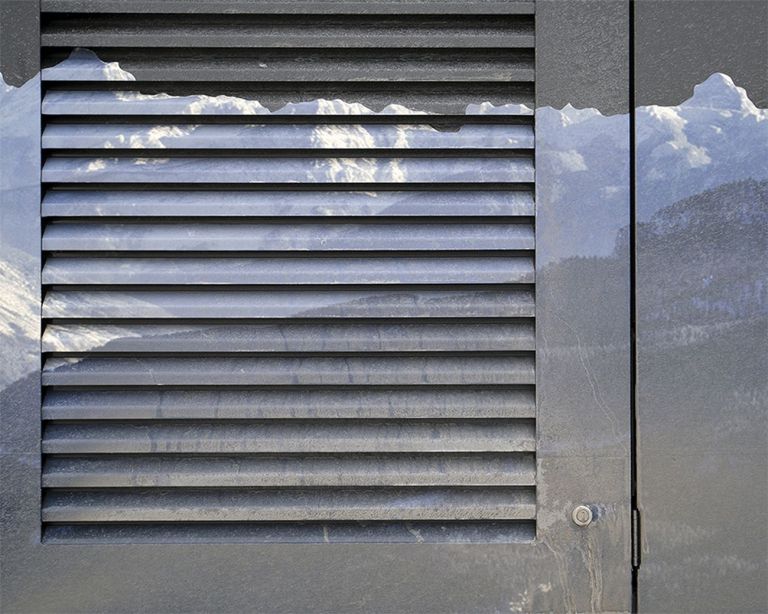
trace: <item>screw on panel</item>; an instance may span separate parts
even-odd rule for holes
[[[590,507],[584,505],[580,505],[573,509],[572,516],[573,521],[577,526],[582,527],[586,527],[592,522],[593,518],[593,513]]]

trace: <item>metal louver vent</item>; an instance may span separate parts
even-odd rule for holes
[[[44,299],[43,530],[46,540],[249,539],[267,541],[512,541],[533,539],[536,515],[533,140],[533,117],[517,106],[533,99],[533,5],[527,2],[280,2],[43,0]],[[151,96],[158,93],[244,96],[265,106],[235,100]],[[86,47],[114,66],[98,69],[85,51],[61,65],[75,47]],[[406,113],[394,104],[430,114]]]

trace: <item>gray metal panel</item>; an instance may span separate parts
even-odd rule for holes
[[[386,452],[389,461],[408,453],[414,483],[358,487],[334,483],[291,485],[281,498],[269,486],[201,486],[195,480],[179,486],[122,486],[126,475],[114,471],[90,491],[67,482],[47,485],[44,518],[84,524],[47,524],[45,543],[38,543],[40,478],[39,455],[27,462],[8,461],[18,501],[10,502],[3,517],[22,517],[24,522],[3,523],[11,548],[4,551],[4,607],[11,611],[228,611],[411,612],[627,610],[625,553],[628,549],[623,502],[625,429],[614,418],[624,380],[623,363],[611,355],[612,364],[584,359],[585,348],[623,343],[622,337],[597,339],[593,330],[579,328],[575,343],[554,318],[544,318],[536,327],[548,387],[538,392],[541,411],[534,410],[533,354],[513,355],[486,349],[437,350],[438,356],[357,354],[357,366],[384,365],[385,385],[277,386],[210,389],[193,384],[170,388],[151,381],[155,365],[179,366],[184,356],[94,353],[77,367],[80,357],[48,357],[48,367],[62,364],[62,378],[139,377],[150,384],[138,387],[65,386],[48,388],[44,405],[47,446],[63,433],[78,445],[112,445],[115,434],[161,433],[172,446],[185,438],[200,442],[189,423],[214,422],[223,434],[258,428],[254,420],[289,423],[298,434],[302,417],[332,436],[344,435],[345,418],[357,429],[410,430],[420,437],[392,436],[383,440],[436,446],[433,435],[448,433],[460,445],[477,445],[481,452],[438,451],[449,469],[466,458],[488,463],[490,477],[470,484],[448,475],[449,483],[423,484],[444,474],[425,475],[416,452]],[[177,286],[126,287],[116,268],[108,286],[47,287],[46,314],[57,319],[53,326],[102,327],[103,319],[152,320],[128,325],[154,325],[154,320],[252,318],[329,318],[344,326],[347,318],[399,318],[430,327],[452,317],[502,326],[513,322],[486,319],[533,317],[533,266],[514,252],[488,258],[500,266],[493,286],[482,285],[470,275],[456,285],[360,287],[243,288],[240,284],[179,290]],[[331,95],[381,106],[397,102],[426,110],[464,114],[466,104],[532,102],[532,83],[497,81],[490,63],[466,83],[429,80],[399,83],[395,95],[389,82],[294,84],[207,84],[190,80],[185,93],[254,92],[270,105]],[[476,215],[505,217],[532,216],[532,165],[525,176],[493,186],[482,172],[472,176],[475,183],[394,185],[394,197],[378,183],[350,182],[340,187],[371,192],[356,202],[349,198],[329,202],[331,216],[388,217],[439,217],[439,206],[461,226]],[[189,187],[169,185],[158,205],[179,215],[216,216],[232,202],[232,218],[323,216],[320,197],[303,198],[302,186],[286,186],[284,205],[272,186],[263,201],[255,185],[243,200],[227,186],[199,184],[212,198],[188,199]],[[63,185],[47,184],[46,214],[55,218],[59,210],[74,223],[108,222],[110,210],[141,223],[157,218],[152,202],[122,192],[121,184],[94,185],[96,198],[61,199]],[[530,3],[366,2],[364,10],[466,14],[533,9]],[[513,462],[533,452],[538,436],[544,443],[533,485],[497,483],[487,447]],[[610,319],[627,295],[619,283],[601,294],[601,302],[568,317]],[[545,290],[556,288],[565,304],[603,282],[601,272],[576,276],[574,285],[553,283],[545,271]],[[178,83],[86,82],[69,83],[70,88],[183,92]],[[335,382],[342,376],[327,358],[302,350],[259,365],[300,365],[303,352],[313,378],[320,364]],[[595,507],[597,523],[583,531],[569,521],[571,506],[588,496]],[[438,383],[399,384],[420,373],[417,364],[437,366]],[[487,258],[458,253],[452,262],[439,252],[448,281],[460,279],[449,268],[453,262],[485,263]],[[552,218],[535,232],[547,238],[563,220],[582,230],[595,222]],[[86,249],[52,256],[49,264],[100,258]],[[359,3],[311,3],[314,11],[361,9]],[[39,397],[23,423],[39,437]],[[502,262],[526,261],[524,277],[504,273]],[[79,464],[121,457],[113,452],[75,458]],[[166,520],[175,513],[177,522],[124,525],[111,520]],[[309,464],[310,481],[329,478],[320,464]],[[449,374],[463,371],[482,382],[465,385]],[[269,3],[280,10],[307,9],[307,3]],[[149,11],[181,6],[173,2],[142,3]],[[401,187],[406,195],[438,188],[426,198],[396,195]],[[134,455],[137,463],[157,457],[152,450]],[[333,521],[283,522],[312,515]],[[118,252],[112,262],[133,260],[133,252]],[[123,2],[103,7],[118,11],[137,6]],[[152,172],[132,187],[152,187]],[[499,164],[498,159],[477,157],[472,164]],[[251,454],[239,453],[238,460],[250,469]],[[49,453],[53,466],[71,459]],[[559,44],[556,40],[543,41],[544,54]],[[597,440],[600,454],[584,456]],[[504,383],[521,373],[525,384]],[[348,521],[351,516],[373,519],[363,524]],[[533,65],[529,52],[513,55]],[[65,9],[67,5],[51,1],[45,7]],[[49,93],[67,92],[51,82]],[[225,522],[260,518],[271,522]],[[461,197],[443,197],[453,187]],[[403,250],[396,258],[418,258]],[[388,195],[379,205],[371,195]],[[192,79],[181,71],[174,79]]]
[[[726,0],[702,2],[698,0],[640,0],[635,3],[635,35],[637,43],[637,61],[635,65],[635,92],[637,105],[676,105],[690,96],[694,87],[716,72],[726,73],[740,86],[745,88],[756,105],[763,108],[768,107],[768,71],[765,66],[768,53],[768,3],[763,0]]]
[[[577,108],[595,108],[606,114],[627,113],[630,76],[630,52],[628,42],[630,26],[630,2],[619,0],[537,0],[537,50],[536,57],[537,79],[537,107],[550,106],[560,109],[569,103]],[[556,41],[551,47],[539,45],[540,41]],[[676,4],[677,0],[666,4]]]
[[[764,612],[768,610],[768,323],[765,283],[768,266],[768,169],[768,130],[766,52],[768,45],[768,5],[764,2],[661,2],[645,0],[636,4],[636,96],[638,103],[671,106],[637,107],[637,184],[638,496],[642,517],[642,547],[638,599],[640,611],[713,612]],[[665,135],[661,117],[682,127],[676,138],[707,164],[680,163],[684,151],[659,155],[665,145],[656,135]]]
[[[536,358],[538,503],[537,532],[540,539],[567,561],[559,565],[560,584],[570,587],[552,607],[523,607],[521,611],[630,611],[632,607],[630,410],[631,388],[630,339],[630,260],[621,240],[630,221],[629,59],[629,3],[611,0],[570,2],[537,1],[536,210]],[[578,504],[598,511],[598,518],[580,534],[569,515]],[[548,480],[557,480],[557,487],[545,486]]]

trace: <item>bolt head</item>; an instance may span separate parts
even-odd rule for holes
[[[573,509],[572,515],[572,519],[575,524],[580,527],[585,527],[589,525],[593,519],[593,512],[588,506],[584,505],[580,505]]]

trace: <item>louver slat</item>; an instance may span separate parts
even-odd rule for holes
[[[116,386],[187,385],[233,386],[260,385],[288,386],[293,385],[442,385],[458,384],[469,385],[530,385],[535,384],[533,358],[528,356],[497,357],[493,356],[429,357],[386,356],[364,357],[312,357],[299,358],[221,357],[123,357],[49,358],[44,364],[42,377],[44,385],[75,386],[102,385]]]
[[[146,389],[92,390],[57,388],[48,391],[43,402],[43,419],[50,421],[81,421],[192,420],[353,419],[452,419],[457,418],[480,419],[489,418],[512,419],[535,417],[535,401],[532,388],[445,387],[367,388],[289,388],[280,389]]]
[[[348,14],[355,15],[390,15],[465,15],[479,14],[496,15],[519,14],[530,15],[534,14],[534,0],[484,0],[474,3],[463,0],[420,0],[416,2],[409,0],[282,0],[278,1],[272,0],[41,0],[42,11],[58,13],[68,12],[89,14],[96,13],[141,14],[239,14],[338,15]]]
[[[320,98],[311,102],[294,103],[277,85],[265,90],[263,84],[258,91],[259,101],[220,96],[214,97],[187,90],[188,95],[170,98],[161,94],[143,94],[129,89],[134,83],[108,80],[88,82],[88,90],[77,89],[81,83],[71,85],[50,83],[42,102],[42,114],[58,121],[84,122],[97,115],[106,123],[123,123],[131,119],[145,124],[160,117],[175,123],[187,124],[191,121],[240,124],[296,122],[291,126],[306,124],[358,124],[365,123],[402,124],[446,123],[472,126],[480,124],[533,126],[533,111],[524,104],[507,104],[508,97],[500,93],[521,87],[506,83],[502,88],[498,84],[473,85],[471,93],[464,93],[460,83],[430,84],[428,93],[422,83],[401,83],[397,104],[393,104],[390,94],[378,91],[377,86],[360,83],[335,85],[336,96],[331,99]],[[522,88],[516,97],[523,103],[529,101],[527,93]],[[150,84],[142,84],[141,89],[145,91],[157,89]],[[307,98],[325,93],[320,89],[307,94]],[[343,102],[355,98],[352,104]],[[429,109],[429,114],[418,109]]]
[[[159,252],[190,251],[308,251],[312,252],[377,251],[430,251],[447,250],[456,251],[531,250],[534,246],[534,233],[532,224],[431,224],[389,225],[373,224],[359,225],[338,223],[333,225],[305,224],[235,224],[189,223],[173,225],[169,224],[67,224],[59,223],[48,226],[43,235],[43,249],[47,251],[142,251]]]
[[[47,463],[43,473],[43,486],[50,488],[63,488],[200,487],[393,486],[479,486],[484,485],[535,486],[535,460],[531,453],[514,454],[500,453],[446,455],[439,453],[376,454],[351,455],[254,455],[243,457],[222,455],[189,457],[169,456],[116,457],[96,456],[88,458],[54,457]]]
[[[321,289],[314,288],[310,291],[260,290],[238,291],[216,286],[216,291],[167,290],[160,288],[154,291],[58,290],[48,291],[43,304],[43,317],[59,319],[93,319],[120,320],[137,318],[166,320],[181,319],[259,319],[328,318],[335,320],[369,318],[403,319],[422,318],[449,318],[472,319],[516,317],[534,317],[534,297],[531,289],[482,289],[426,290],[395,287],[388,291],[374,289],[369,291]]]
[[[298,184],[343,184],[367,183],[397,185],[416,183],[530,183],[534,180],[533,161],[529,159],[470,158],[361,158],[339,159],[315,158],[265,159],[243,158],[159,158],[72,158],[54,157],[46,160],[43,166],[42,179],[48,183],[77,184],[112,183],[197,184]]]
[[[161,149],[171,155],[174,149],[278,150],[303,149],[327,150],[360,149],[380,150],[397,149],[406,153],[411,150],[495,149],[500,156],[512,150],[531,150],[533,146],[533,127],[520,125],[465,125],[455,132],[442,132],[429,126],[407,125],[300,125],[286,126],[251,124],[237,125],[185,124],[167,125],[107,124],[51,124],[44,129],[42,144],[44,149],[109,149],[108,153],[115,149]]]
[[[536,499],[534,124],[531,109],[534,74],[533,3],[503,0],[478,3],[424,0],[418,2],[167,0],[42,0],[43,96],[43,356],[42,522],[45,541],[326,541],[404,541],[414,537],[436,542],[529,541],[535,537]]]
[[[496,421],[469,420],[452,422],[430,421],[307,421],[296,420],[288,422],[276,421],[238,424],[225,421],[204,423],[164,422],[120,424],[62,424],[49,426],[46,431],[45,452],[55,454],[149,454],[161,452],[183,454],[224,454],[333,453],[341,449],[346,453],[397,452],[443,452],[448,460],[452,452],[532,452],[535,448],[533,422],[528,420]]]
[[[48,492],[43,503],[43,522],[62,523],[115,522],[206,522],[219,521],[238,522],[344,520],[410,520],[533,519],[535,515],[535,497],[533,489],[512,487],[448,488],[409,487],[372,489],[261,489],[233,490],[217,489],[173,491],[134,490],[124,491],[119,490]]]
[[[63,353],[124,353],[128,352],[145,353],[282,353],[305,352],[339,353],[362,352],[411,352],[534,351],[535,336],[533,322],[524,321],[484,324],[425,323],[411,324],[350,323],[338,324],[184,324],[173,325],[153,324],[91,324],[47,325],[43,337],[43,351]]]
[[[48,258],[43,268],[43,283],[53,285],[216,285],[287,285],[292,286],[319,285],[389,285],[412,284],[435,285],[456,284],[489,284],[534,283],[534,262],[531,256],[461,257],[401,257],[275,258],[271,257],[251,258],[182,257],[154,258],[82,258],[53,256]]]
[[[155,191],[49,190],[43,200],[43,217],[83,217],[156,218],[160,217],[203,218],[257,218],[286,217],[291,221],[297,217],[322,217],[326,222],[328,217],[383,217],[387,218],[416,217],[495,217],[534,216],[534,205],[531,191],[447,191],[435,190],[415,192],[403,190],[393,191],[322,191],[245,191],[231,192],[209,191]]]

